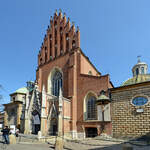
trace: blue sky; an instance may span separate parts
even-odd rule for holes
[[[102,74],[110,74],[111,81],[113,82],[114,86],[119,86],[124,81],[132,76],[131,70],[134,64],[136,64],[138,55],[142,55],[141,61],[144,61],[150,65],[150,1],[148,0],[75,0],[21,0],[4,0],[0,2],[0,76],[0,84],[2,84],[5,90],[0,91],[4,95],[4,99],[1,103],[9,102],[9,94],[13,92],[17,89],[26,85],[26,81],[31,80],[35,80],[35,76],[37,65],[37,55],[46,32],[47,27],[49,24],[50,16],[54,14],[55,10],[61,8],[63,13],[64,11],[67,17],[70,17],[71,22],[74,21],[76,26],[79,26],[81,37],[81,48],[91,61]]]

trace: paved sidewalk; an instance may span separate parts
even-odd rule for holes
[[[122,144],[117,143],[113,142],[103,141],[87,140],[83,140],[82,142],[77,142],[71,141],[65,142],[64,150],[122,150]],[[53,144],[41,143],[24,143],[21,143],[13,145],[8,145],[5,150],[49,150],[54,150],[54,146]],[[133,145],[134,149],[135,150],[150,150],[150,146],[137,146]],[[1,144],[0,142],[0,150],[4,150],[1,146],[2,146],[2,142]]]
[[[47,144],[21,144],[9,145],[3,146],[1,142],[0,144],[0,150],[52,150],[48,147],[51,147]]]
[[[69,140],[65,141],[64,148],[64,150],[122,150],[122,147],[123,143],[121,142],[108,141],[96,139],[85,139],[83,140],[79,140],[73,141]],[[21,142],[14,145],[5,145],[1,143],[0,144],[0,150],[54,150],[54,141],[52,142],[42,143],[35,141],[36,142],[28,141],[21,141]],[[134,148],[134,150],[150,150],[150,146],[140,146],[132,145]]]
[[[73,142],[69,142],[65,143],[65,145],[66,149],[75,150],[122,150],[123,143],[115,142],[108,141],[96,140],[91,139],[89,140],[84,140],[78,143]],[[134,149],[132,150],[150,150],[150,146],[140,146],[132,145]]]

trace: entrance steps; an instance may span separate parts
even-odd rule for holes
[[[44,136],[38,139],[40,142],[52,143],[55,143],[57,136]]]
[[[18,138],[17,136],[16,139],[17,143],[37,143],[38,141],[38,136],[36,135],[29,135],[23,134],[19,134]]]
[[[43,143],[55,144],[56,140],[58,136],[43,136],[39,138],[38,139],[38,135],[33,135],[19,134],[19,137],[16,138],[17,143],[41,143],[45,142]],[[73,140],[71,138],[67,137],[62,137],[64,141],[71,140]]]

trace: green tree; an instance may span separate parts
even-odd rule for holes
[[[2,104],[3,96],[1,92],[3,89],[3,87],[0,83],[0,112],[3,111],[4,108]]]
[[[0,85],[0,100],[4,98],[3,97],[1,93],[1,91],[3,88],[1,84]]]

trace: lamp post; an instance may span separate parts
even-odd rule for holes
[[[105,122],[104,118],[105,104],[106,106],[109,102],[110,104],[110,101],[109,96],[108,98],[105,94],[105,91],[102,90],[100,93],[100,97],[99,95],[96,102],[97,106],[100,105],[101,106],[102,114],[102,119],[101,128],[101,132],[102,134],[105,128]]]
[[[25,82],[27,83],[27,88],[29,91],[30,93],[33,89],[35,84],[33,81],[29,81]]]

